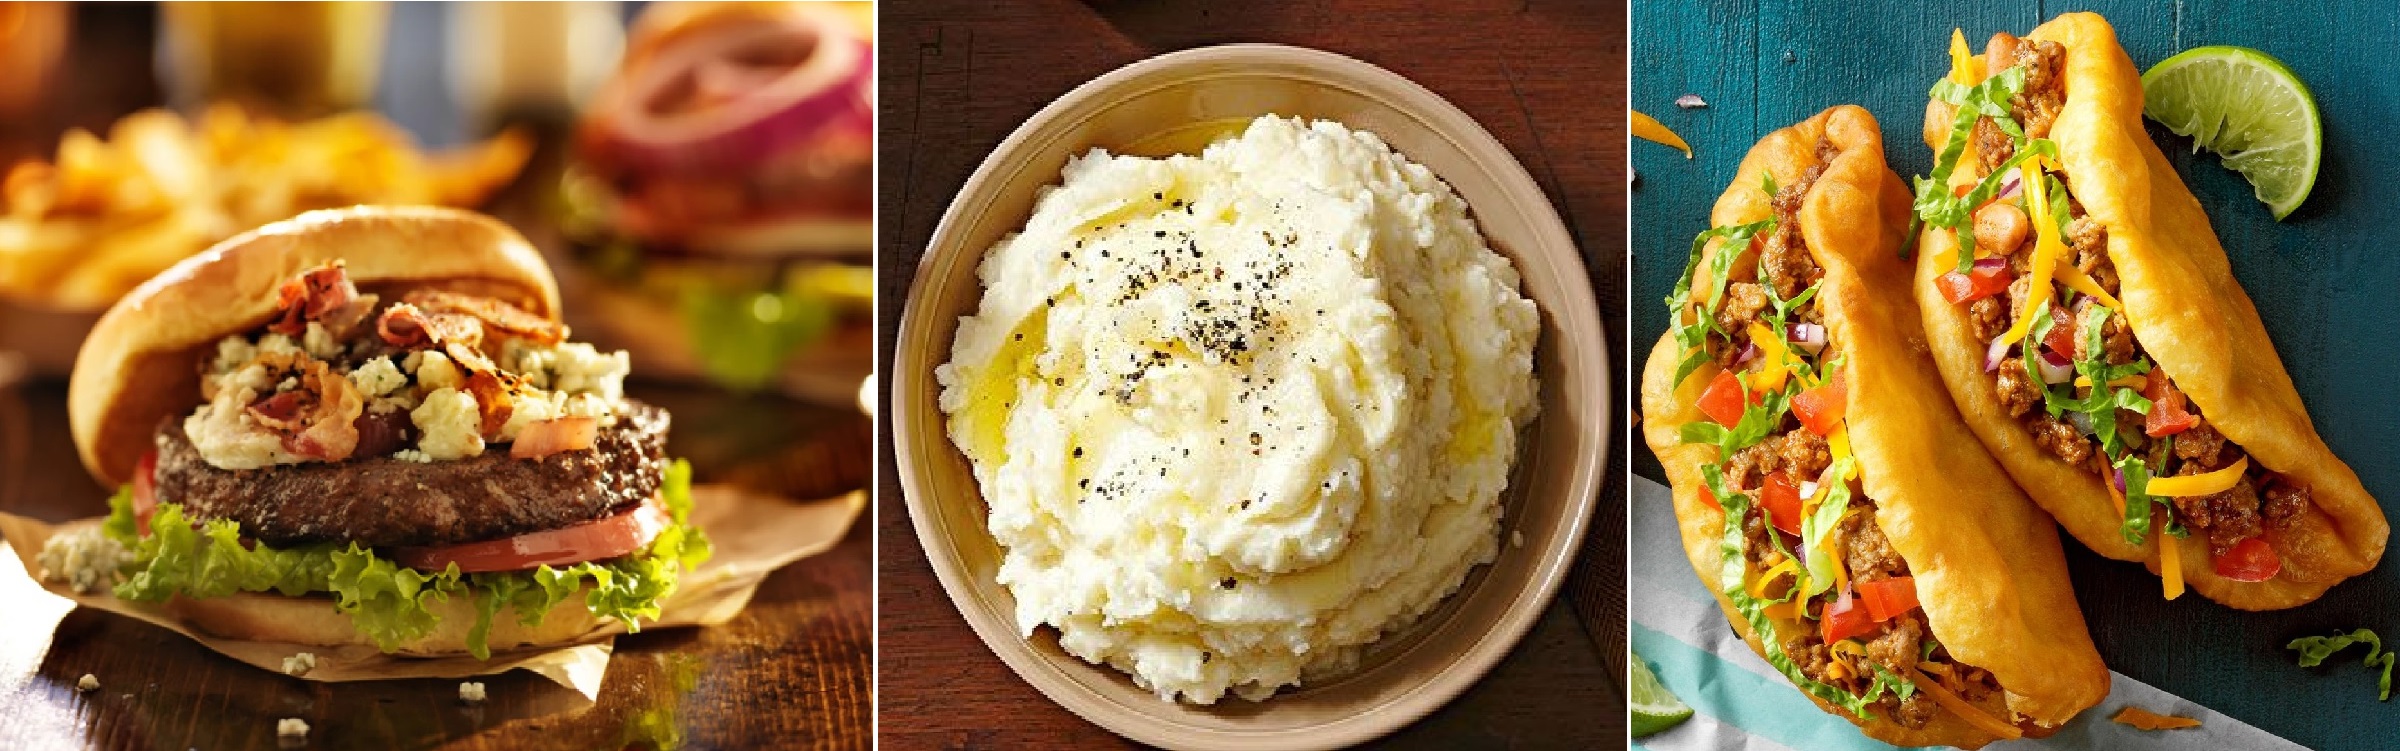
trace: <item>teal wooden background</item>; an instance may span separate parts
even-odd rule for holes
[[[2283,60],[2313,88],[2325,122],[2326,159],[2311,198],[2279,225],[2238,176],[2154,125],[2151,131],[2204,206],[2324,438],[2383,500],[2387,515],[2400,519],[2400,396],[2400,308],[2393,295],[2400,277],[2400,205],[2392,180],[2400,171],[2400,84],[2389,61],[2400,46],[2400,5],[2384,2],[2254,3],[2213,1],[2052,3],[1987,1],[1937,9],[1932,2],[1633,1],[1630,104],[1672,127],[1695,147],[1697,159],[1645,142],[1632,148],[1632,355],[1637,367],[1665,328],[1664,299],[1690,246],[1743,154],[1759,137],[1838,103],[1862,104],[1882,122],[1891,165],[1903,178],[1927,172],[1932,157],[1920,134],[1927,89],[1947,68],[1945,52],[1950,29],[1962,27],[1977,51],[1995,30],[2021,33],[2060,12],[2091,9],[2106,14],[2139,69],[2191,47],[2224,43],[2261,49]],[[2112,668],[2312,748],[2334,751],[2400,748],[2400,705],[2377,702],[2372,678],[2351,653],[2325,668],[2299,669],[2282,645],[2291,638],[2365,626],[2400,638],[2400,577],[2391,561],[2297,610],[2242,614],[2193,595],[2166,603],[2155,578],[2136,565],[2101,559],[2069,541],[2069,567],[2094,638]],[[1657,460],[1644,448],[1635,450],[1637,473],[1659,479]],[[1707,109],[1679,110],[1672,102],[1687,92],[1707,99]]]

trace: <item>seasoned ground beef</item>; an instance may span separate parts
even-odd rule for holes
[[[2205,533],[2213,552],[2220,555],[2242,540],[2259,535],[2263,531],[2259,512],[2260,498],[2258,490],[2248,477],[2243,477],[2234,487],[2219,493],[2203,496],[2174,497],[2172,502],[2185,526],[2195,533]],[[2192,475],[2207,471],[2195,465],[2187,464],[2179,475]]]
[[[1873,581],[1907,574],[1906,562],[1890,547],[1889,542],[1875,522],[1872,504],[1865,501],[1853,501],[1854,507],[1862,507],[1845,516],[1839,527],[1841,545],[1851,578],[1855,581]]]
[[[1865,648],[1868,658],[1897,674],[1905,676],[1914,669],[1919,660],[1923,638],[1922,627],[1917,616],[1913,613],[1892,620],[1886,630],[1866,641]]]
[[[1733,282],[1727,285],[1717,316],[1717,322],[1722,330],[1733,335],[1742,335],[1750,323],[1758,321],[1761,313],[1769,308],[1770,304],[1762,286],[1752,282]],[[1738,353],[1738,347],[1727,346],[1720,349],[1720,357],[1728,364]]]
[[[2016,44],[2015,65],[2026,68],[2026,75],[2022,89],[2012,100],[2012,114],[2028,137],[2045,138],[2064,104],[2064,91],[2062,71],[2066,49],[2059,43],[2043,40],[2022,39]]]
[[[2072,331],[2073,351],[2070,355],[2077,361],[2090,360],[2089,341],[2082,333],[2097,320],[2101,329],[2104,361],[2112,365],[2123,365],[2133,361],[2136,352],[2133,336],[2122,315],[2102,304],[2090,296],[2081,296],[2074,303]]]
[[[1780,440],[1781,446],[1778,452],[1784,468],[1796,480],[1818,477],[1832,463],[1827,441],[1807,429],[1788,431]]]
[[[1977,340],[1988,341],[2004,334],[2011,324],[2012,318],[2008,303],[1999,296],[1988,296],[1976,300],[1970,304],[1969,311],[1970,322]]]
[[[1996,386],[2001,405],[2012,416],[2022,416],[2044,401],[2040,385],[2026,371],[2022,358],[2010,357],[2002,360],[1996,372]]]
[[[1973,131],[1973,140],[1979,158],[1987,173],[1998,168],[2013,156],[2015,147],[2014,138],[2010,136],[1998,126],[1996,121],[1988,117],[1978,118]]]
[[[2093,441],[2084,435],[2071,424],[2043,413],[2037,413],[2025,423],[2036,445],[2074,466],[2082,466],[2090,462],[2097,452]]]
[[[2306,486],[2279,480],[2268,485],[2265,491],[2261,511],[2268,525],[2277,529],[2288,529],[2306,509],[2311,502],[2311,494]]]
[[[2066,230],[2064,240],[2074,253],[2076,267],[2112,296],[2118,294],[2120,287],[2118,277],[2107,255],[2107,232],[2104,226],[2088,216],[2078,216],[2070,222]]]
[[[156,493],[161,503],[180,503],[196,519],[235,519],[246,535],[268,545],[285,546],[321,541],[354,542],[367,547],[426,546],[495,539],[601,518],[633,507],[657,493],[667,461],[664,452],[669,420],[667,412],[629,400],[614,426],[602,429],[593,449],[564,452],[533,460],[512,459],[504,448],[466,459],[420,463],[378,456],[337,463],[281,465],[251,470],[224,470],[206,463],[184,434],[179,417],[163,421],[155,438],[157,450]]]
[[[2222,466],[2219,458],[2223,453],[2225,441],[2221,434],[2209,423],[2204,420],[2198,425],[2174,436],[2174,455],[2190,464],[2206,468]]]

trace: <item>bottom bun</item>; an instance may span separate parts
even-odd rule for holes
[[[374,640],[354,628],[348,615],[336,611],[334,598],[323,595],[292,597],[268,593],[239,593],[225,597],[198,599],[175,596],[165,605],[168,611],[194,629],[215,637],[327,647],[377,646]],[[554,646],[581,640],[602,626],[602,620],[580,605],[581,598],[571,596],[550,609],[539,624],[527,627],[506,607],[496,614],[487,639],[491,653],[528,648]],[[479,615],[475,596],[470,595],[434,600],[427,609],[439,620],[435,630],[387,652],[398,655],[428,657],[468,655],[467,638]]]

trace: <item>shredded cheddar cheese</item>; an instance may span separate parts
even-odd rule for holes
[[[2123,305],[2088,276],[2073,264],[2060,264],[2054,270],[2055,276],[2072,289],[2095,298],[2104,306],[2114,310],[2123,310]]]
[[[2052,283],[2054,271],[2065,251],[2054,222],[2050,219],[2043,157],[2036,156],[2024,162],[2024,189],[2037,240],[2027,274],[2030,280],[2030,294],[2011,328],[2001,336],[2005,342],[2014,343],[2024,339],[2037,315],[2046,314],[2054,292]]]
[[[1776,580],[1786,574],[1798,575],[1798,565],[1795,559],[1787,558],[1751,580],[1748,590],[1751,596],[1760,599],[1769,599],[1764,590]]]
[[[1631,132],[1633,136],[1678,149],[1684,153],[1687,159],[1693,158],[1693,150],[1680,136],[1649,115],[1638,111],[1630,111]]]
[[[2128,706],[2110,719],[2115,722],[2127,725],[2139,730],[2152,731],[2199,727],[2203,724],[2198,719],[2186,717],[2158,714],[2139,707]]]
[[[1981,59],[1972,53],[1963,34],[1963,29],[1954,28],[1949,51],[1952,64],[1950,75],[1952,82],[1962,86],[1973,86],[1985,77]]]
[[[2014,740],[2022,737],[2022,731],[2014,725],[2004,722],[1983,711],[1917,671],[1911,669],[1906,677],[1944,709],[1948,710],[1979,730],[2003,740]]]
[[[1774,392],[1782,389],[1791,370],[1788,344],[1771,329],[1753,320],[1747,330],[1751,344],[1757,347],[1760,367],[1752,382],[1752,388],[1762,392]]]
[[[2181,571],[2180,550],[2180,540],[2162,531],[2157,537],[2160,548],[2160,564],[2164,598],[2168,600],[2176,599],[2184,592],[2184,584]]]
[[[2149,495],[2172,497],[2202,496],[2223,492],[2232,488],[2240,481],[2247,469],[2249,461],[2247,455],[2233,464],[2221,469],[2197,475],[2190,475],[2150,479],[2146,491]]]
[[[2147,377],[2138,373],[2117,378],[2108,382],[2107,386],[2111,388],[2125,387],[2139,390],[2145,388],[2147,384]],[[2090,387],[2092,383],[2087,376],[2078,375],[2072,384],[2077,387]]]

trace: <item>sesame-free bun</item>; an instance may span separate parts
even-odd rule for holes
[[[463,210],[424,206],[360,206],[309,212],[230,238],[165,270],[119,300],[96,324],[79,351],[71,377],[68,403],[71,428],[82,461],[95,478],[111,488],[128,481],[162,419],[190,412],[200,401],[198,363],[223,337],[251,332],[274,318],[280,285],[310,269],[339,259],[362,292],[381,294],[387,301],[411,289],[434,288],[495,297],[552,320],[559,320],[557,287],[543,258],[519,233],[490,217]]]
[[[377,646],[374,640],[353,626],[348,616],[337,611],[331,595],[293,597],[270,593],[244,593],[201,599],[175,596],[165,606],[181,622],[199,632],[223,638],[335,648],[352,645]],[[540,623],[526,627],[513,610],[504,607],[495,615],[486,641],[494,654],[524,648],[556,646],[589,637],[604,624],[581,604],[583,597],[571,595],[550,609]],[[427,608],[439,620],[432,633],[398,646],[390,654],[418,657],[436,657],[468,654],[467,637],[479,614],[473,595],[431,599]]]

